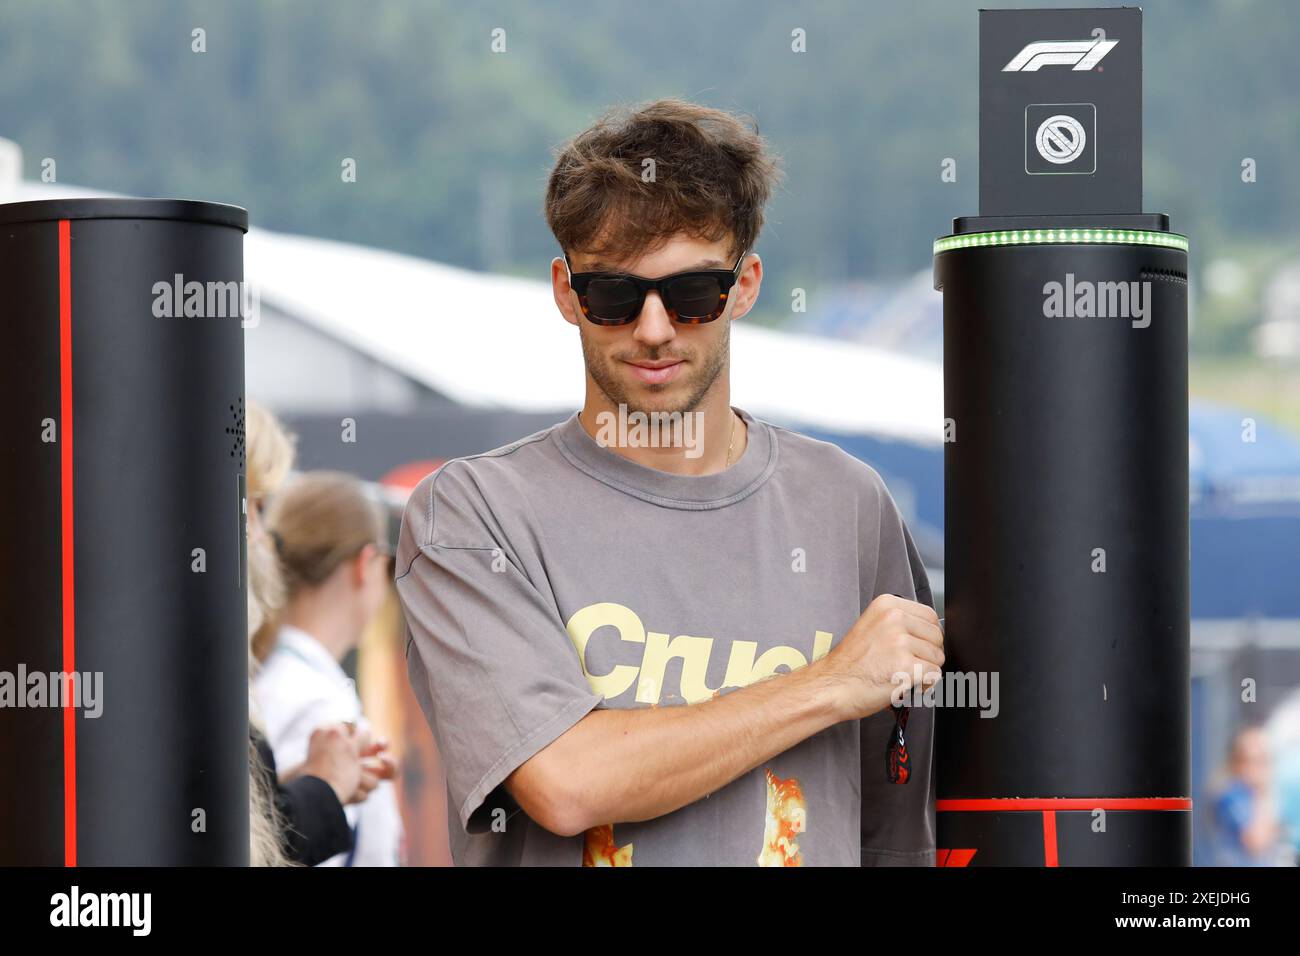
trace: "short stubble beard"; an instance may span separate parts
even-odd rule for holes
[[[585,364],[589,375],[614,408],[624,404],[628,411],[649,414],[653,412],[685,413],[695,411],[726,366],[729,352],[730,316],[725,314],[716,321],[726,323],[716,346],[705,357],[687,384],[689,388],[686,399],[676,408],[649,408],[631,400],[613,365],[623,359],[616,357],[606,361],[595,343],[589,339],[587,326],[580,326],[580,336]],[[657,348],[644,355],[636,354],[627,357],[649,361],[678,357],[676,353],[661,354]],[[652,394],[660,393],[670,387],[678,387],[681,383],[676,381],[663,385],[649,385],[644,387]]]

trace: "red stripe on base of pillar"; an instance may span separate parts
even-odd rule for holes
[[[1058,867],[1058,856],[1055,811],[1043,811],[1043,836],[1046,867]]]
[[[956,849],[937,849],[936,854],[936,867],[964,867],[968,866],[978,850],[971,848],[958,848]]]
[[[940,812],[1087,811],[1097,809],[1109,810],[1170,811],[1191,811],[1193,801],[1189,798],[1161,797],[1130,797],[1126,798],[969,798],[941,799],[936,801],[936,810]]]
[[[75,599],[74,574],[73,495],[72,350],[70,236],[70,220],[60,220],[58,226],[59,259],[60,397],[61,500],[62,612],[62,667],[65,675],[75,674]],[[76,785],[76,713],[69,698],[63,709],[64,749],[64,822],[65,866],[77,866]]]

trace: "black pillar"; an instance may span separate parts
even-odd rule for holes
[[[936,730],[939,863],[951,865],[1190,865],[1188,414],[1187,410],[1187,240],[1169,231],[1167,217],[1141,213],[1141,13],[1130,9],[985,11],[981,13],[981,216],[955,219],[953,234],[935,242],[935,284],[944,296],[946,546],[945,589],[947,672],[997,674],[997,715],[989,718],[973,707],[942,707]]]
[[[236,207],[189,201],[85,199],[0,205],[0,305],[9,343],[0,354],[0,385],[8,422],[2,492],[10,517],[0,543],[5,626],[0,633],[0,679],[9,690],[0,718],[0,863],[11,865],[131,865],[248,864],[247,663],[243,421],[242,239],[248,215]]]

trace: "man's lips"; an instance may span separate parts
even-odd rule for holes
[[[683,364],[683,360],[661,360],[652,362],[648,361],[634,362],[627,363],[636,377],[645,384],[662,384],[668,382],[676,375],[679,368]]]

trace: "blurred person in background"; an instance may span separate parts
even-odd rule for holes
[[[392,576],[391,552],[386,543],[383,512],[357,479],[340,472],[315,472],[296,477],[270,501],[265,517],[268,533],[275,542],[286,589],[285,605],[275,618],[275,639],[254,683],[276,760],[290,766],[308,757],[313,727],[341,722],[356,729],[363,745],[362,783],[373,790],[363,805],[346,809],[355,837],[354,851],[331,858],[324,865],[395,866],[401,863],[403,830],[392,780],[397,767],[383,740],[372,743],[355,687],[340,662],[360,644],[364,631],[380,609]]]
[[[344,724],[324,725],[313,730],[306,758],[286,782],[279,781],[275,761],[251,685],[259,668],[252,642],[267,620],[283,603],[284,589],[273,544],[259,517],[268,495],[279,486],[292,467],[294,452],[292,439],[275,418],[258,404],[249,402],[247,418],[248,555],[250,716],[250,860],[253,866],[313,865],[352,848],[354,839],[343,808],[345,801],[364,799],[361,760],[362,742]]]
[[[1285,863],[1280,842],[1281,831],[1272,786],[1272,760],[1267,737],[1262,727],[1250,726],[1238,732],[1231,748],[1227,768],[1228,778],[1213,803],[1216,853],[1214,864],[1226,866],[1271,866]]]
[[[1278,813],[1284,840],[1287,844],[1292,864],[1300,866],[1300,689],[1291,693],[1268,721],[1267,728],[1273,760],[1273,783],[1278,803]]]

